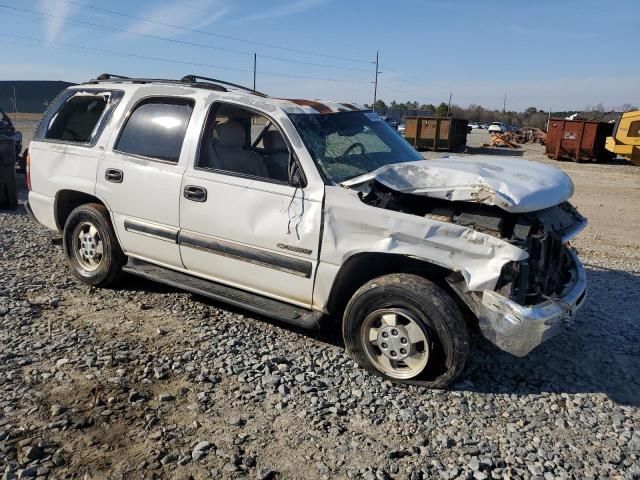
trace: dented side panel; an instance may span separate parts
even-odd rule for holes
[[[370,206],[362,202],[355,191],[336,186],[326,186],[325,191],[324,228],[318,278],[314,294],[314,304],[319,307],[325,306],[338,268],[327,267],[324,263],[335,266],[343,265],[352,255],[368,252],[398,254],[418,258],[461,273],[471,291],[478,291],[495,288],[503,265],[510,261],[519,261],[528,258],[527,252],[498,238],[462,226]]]

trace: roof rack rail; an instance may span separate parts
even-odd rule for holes
[[[98,80],[108,80],[113,78],[124,79],[130,79],[130,77],[107,73],[103,73],[96,78]]]
[[[176,85],[182,85],[186,84],[182,80],[168,79],[136,78],[132,78],[118,75],[108,74],[102,74],[97,78],[84,82],[85,85],[92,84],[98,84],[104,82],[122,83],[143,84],[151,84],[155,83],[159,84]],[[197,87],[224,92],[228,91],[223,86],[212,83],[191,83],[190,85]]]
[[[181,81],[185,83],[195,84],[202,83],[201,81],[203,80],[208,83],[216,84],[220,84],[229,86],[253,93],[254,94],[265,97],[268,97],[268,95],[264,93],[258,91],[241,85],[221,80],[197,75],[190,74],[183,77]]]
[[[118,82],[137,83],[141,84],[150,83],[177,84],[188,84],[192,86],[224,92],[228,91],[223,85],[232,87],[243,90],[262,97],[269,97],[265,93],[259,92],[247,87],[229,82],[212,78],[194,75],[185,75],[181,80],[163,79],[139,78],[133,78],[116,74],[104,73],[84,84],[96,84],[102,82],[107,82],[111,81]]]

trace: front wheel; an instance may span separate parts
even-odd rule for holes
[[[94,286],[106,286],[114,282],[120,275],[126,258],[119,245],[106,208],[100,204],[86,204],[78,207],[71,212],[65,224],[63,235],[63,248],[72,271],[84,283]]]
[[[391,274],[371,280],[359,289],[352,297],[345,310],[343,324],[343,334],[346,346],[360,366],[390,380],[423,385],[432,388],[444,388],[460,374],[464,366],[468,351],[468,332],[461,313],[455,303],[440,287],[420,276],[408,274]]]

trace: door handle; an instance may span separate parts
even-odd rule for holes
[[[205,202],[207,198],[207,190],[202,187],[190,185],[184,187],[183,194],[186,199],[197,202]]]
[[[105,179],[108,181],[115,183],[122,183],[123,179],[123,173],[121,170],[109,168],[110,169],[106,169],[105,174]]]

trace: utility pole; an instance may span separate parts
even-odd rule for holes
[[[253,58],[253,90],[256,91],[256,71],[257,59],[257,55],[258,54],[254,53]]]
[[[14,114],[17,114],[17,99],[16,95],[15,86],[13,86],[13,98],[14,110]]]
[[[374,90],[373,103],[372,109],[375,113],[376,108],[377,96],[378,78],[379,70],[379,52],[377,51],[376,53],[375,70]]]
[[[551,117],[551,107],[549,107],[548,117],[547,126],[547,131],[549,130],[549,126]]]
[[[506,110],[506,104],[507,96],[505,93],[503,100],[503,105],[502,118],[501,122],[504,123],[505,114]]]
[[[451,92],[449,95],[449,100],[447,110],[447,117],[451,116],[450,115],[450,110],[452,98],[453,94]]]

